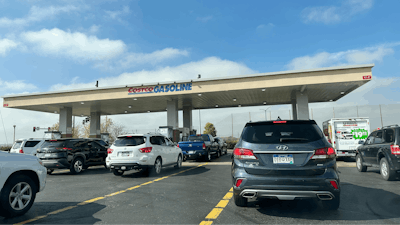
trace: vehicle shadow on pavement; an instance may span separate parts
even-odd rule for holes
[[[305,200],[283,201],[272,199],[259,199],[248,202],[248,208],[256,208],[257,211],[266,215],[278,217],[298,218],[316,220],[333,220],[331,221],[344,220],[354,221],[361,220],[374,220],[400,218],[399,207],[400,209],[400,195],[395,194],[381,189],[369,188],[342,182],[341,185],[341,203],[339,209],[337,210],[328,211],[322,207],[321,202],[316,200]]]
[[[123,178],[157,178],[171,175],[188,169],[192,169],[191,170],[175,175],[176,176],[184,176],[195,175],[203,173],[209,171],[210,169],[203,167],[199,167],[195,168],[192,166],[183,166],[179,169],[175,169],[177,168],[171,167],[163,168],[160,174],[158,175],[152,174],[148,175],[147,176],[143,170],[132,172],[130,171],[121,176]]]
[[[47,216],[29,223],[36,224],[94,224],[97,222],[102,221],[92,215],[96,214],[107,206],[94,203],[87,204],[85,205],[81,205],[71,209],[61,212],[49,215],[48,213],[50,213],[72,206],[76,206],[79,202],[35,202],[30,210],[25,214],[21,216],[12,218],[8,218],[0,217],[0,224],[13,224],[23,222],[34,218],[40,216]]]

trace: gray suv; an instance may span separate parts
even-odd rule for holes
[[[247,206],[248,199],[259,198],[273,198],[281,200],[289,200],[310,198],[319,199],[325,208],[334,210],[338,209],[340,202],[340,182],[337,170],[335,151],[325,138],[322,132],[314,120],[292,120],[284,121],[279,119],[275,121],[251,122],[247,123],[233,152],[233,161],[231,170],[234,194],[234,201],[237,206]]]

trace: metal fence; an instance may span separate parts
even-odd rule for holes
[[[315,120],[322,130],[322,122],[334,118],[368,117],[370,120],[371,131],[379,127],[395,124],[400,124],[400,120],[399,116],[400,112],[400,104],[392,104],[390,105],[360,105],[352,106],[330,107],[321,108],[315,107],[310,107],[309,113],[311,119]],[[288,109],[272,110],[262,110],[245,113],[232,113],[220,121],[214,123],[219,136],[228,136],[239,137],[245,124],[250,121],[259,121],[275,119],[279,117],[284,120],[287,119],[292,119],[292,113],[288,106]]]

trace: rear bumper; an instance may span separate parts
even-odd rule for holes
[[[292,191],[284,190],[270,190],[250,189],[245,189],[240,191],[239,195],[243,197],[251,199],[254,198],[276,198],[280,200],[292,200],[296,199],[313,198],[317,198],[321,200],[331,200],[336,197],[332,192],[328,191],[296,191],[290,190]]]
[[[136,169],[141,169],[149,167],[148,165],[141,165],[137,163],[111,163],[108,167],[111,169],[121,170],[126,171]]]
[[[203,157],[208,154],[206,150],[197,150],[191,151],[187,150],[189,151],[182,151],[183,154],[186,159],[195,159]]]
[[[43,167],[44,166],[49,169],[61,169],[70,168],[70,165],[67,159],[66,158],[62,158],[60,159],[50,159],[52,160],[41,159],[43,163]]]
[[[337,157],[355,157],[356,155],[356,150],[337,150]]]

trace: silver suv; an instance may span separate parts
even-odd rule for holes
[[[28,139],[20,139],[16,140],[11,149],[10,148],[10,153],[17,153],[33,155],[35,156],[37,152],[37,148],[38,149],[42,146],[45,141],[45,139],[35,139],[32,138]]]

